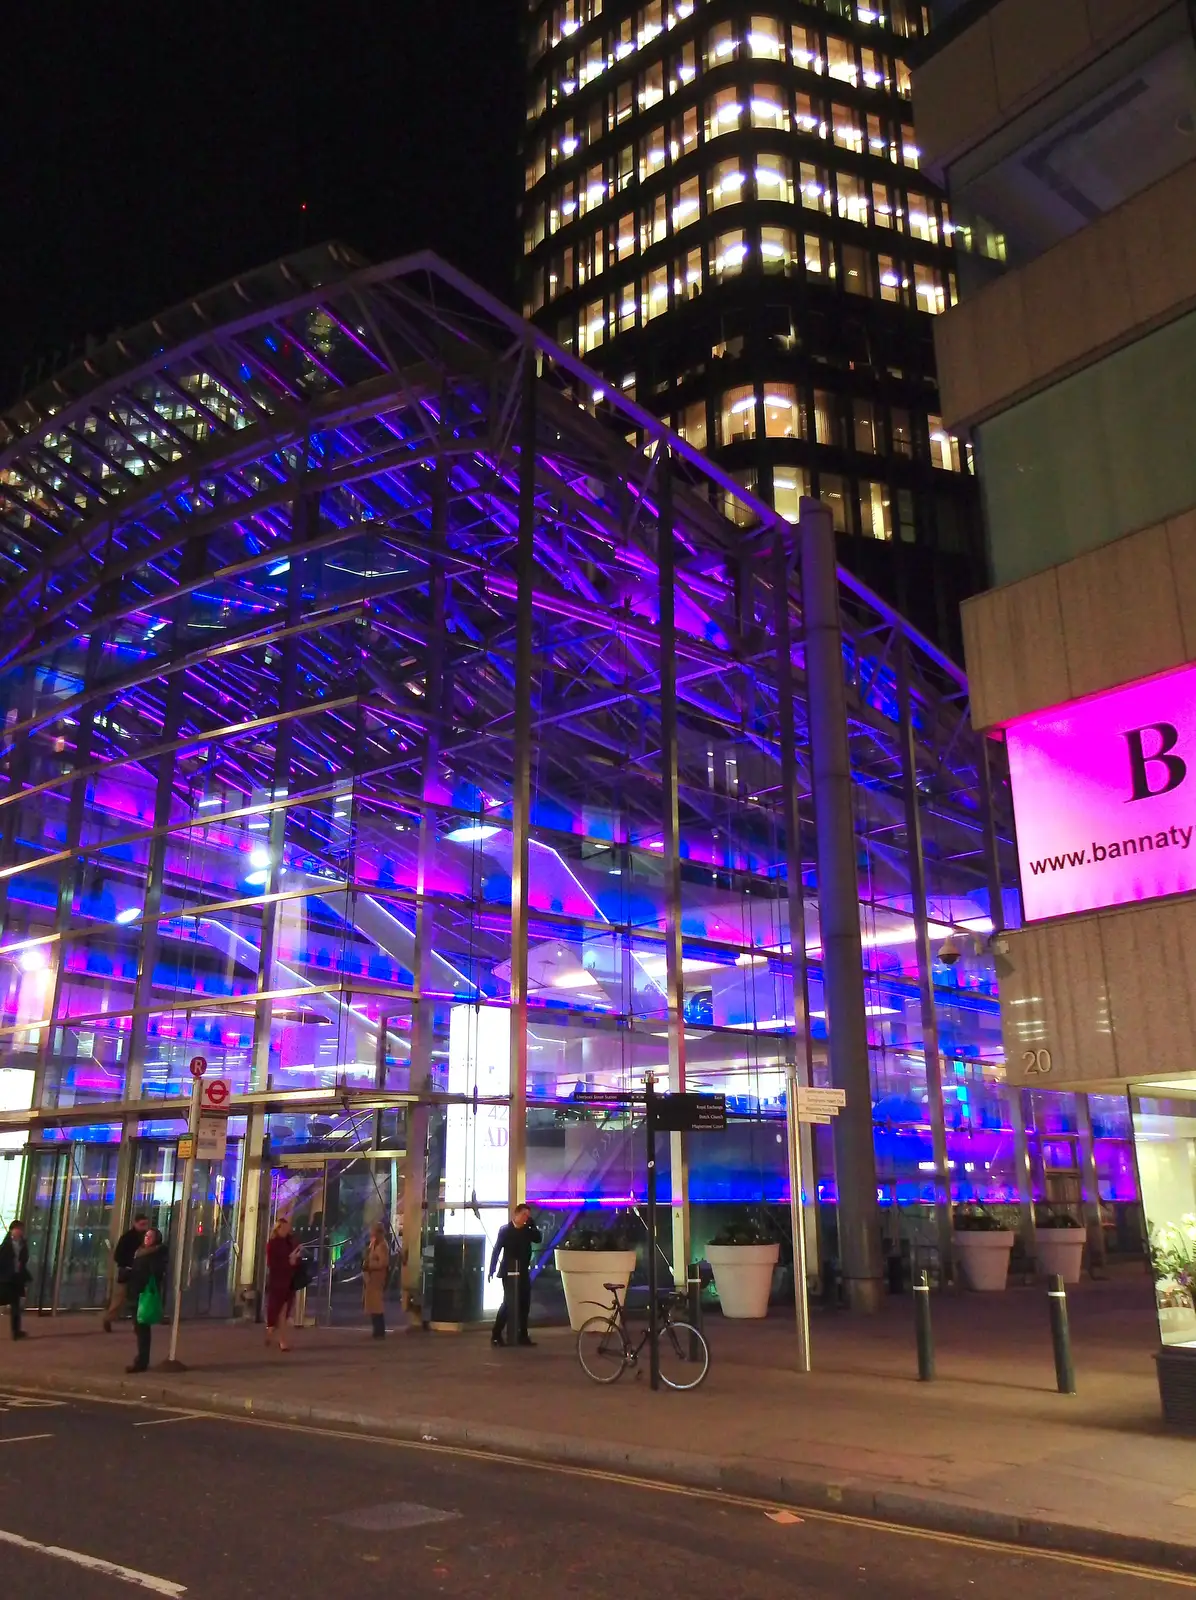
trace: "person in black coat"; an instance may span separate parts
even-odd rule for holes
[[[28,1247],[25,1241],[23,1223],[14,1219],[0,1245],[0,1303],[8,1304],[12,1336],[14,1340],[28,1337],[21,1327],[22,1304],[30,1278],[28,1270]]]
[[[526,1346],[534,1345],[528,1334],[528,1320],[531,1296],[530,1270],[533,1246],[542,1240],[541,1230],[532,1220],[529,1206],[522,1204],[515,1208],[510,1221],[500,1229],[495,1242],[489,1266],[489,1278],[493,1279],[496,1271],[505,1284],[510,1276],[518,1275],[518,1344]],[[504,1335],[507,1319],[506,1294],[493,1326],[492,1343],[500,1346],[505,1343]]]
[[[146,1231],[143,1243],[134,1256],[127,1284],[128,1299],[133,1308],[137,1353],[135,1362],[126,1369],[130,1373],[147,1371],[149,1364],[153,1322],[141,1320],[139,1301],[144,1290],[156,1282],[161,1297],[163,1291],[167,1262],[167,1252],[159,1232],[151,1228]]]
[[[134,1219],[131,1227],[122,1234],[113,1251],[115,1274],[110,1300],[103,1319],[103,1328],[106,1333],[112,1332],[112,1322],[127,1302],[129,1278],[136,1252],[143,1245],[149,1226],[149,1218],[143,1214],[138,1214]]]

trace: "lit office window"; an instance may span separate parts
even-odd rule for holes
[[[801,25],[794,25],[791,30],[791,55],[794,65],[805,70],[820,73],[825,72],[825,62],[821,54],[821,47],[819,37],[815,30]]]
[[[647,4],[640,7],[637,18],[636,41],[637,47],[642,48],[660,35],[664,26],[664,0],[650,0]]]
[[[665,265],[652,270],[644,283],[642,302],[642,316],[645,323],[669,310],[669,268]]]
[[[611,107],[611,119],[609,125],[611,129],[631,117],[633,110],[633,85],[631,79],[625,79],[617,84]]]
[[[799,92],[796,96],[795,125],[798,130],[808,133],[818,132],[820,127],[820,117],[809,94]]]
[[[803,436],[802,416],[796,386],[782,383],[765,383],[763,399],[766,438],[795,438]]]
[[[651,245],[663,242],[668,232],[669,199],[667,193],[663,192],[646,202],[641,210],[640,249],[647,250]]]
[[[694,41],[689,41],[683,46],[679,56],[674,56],[670,69],[670,92],[675,93],[693,81],[696,76],[696,47]]]
[[[741,126],[744,109],[737,92],[732,86],[721,90],[707,101],[706,110],[705,137],[708,142],[723,134],[736,130]]]
[[[958,473],[964,471],[964,462],[959,439],[945,430],[941,417],[930,415],[928,419],[930,451],[932,465],[942,470]]]
[[[588,170],[580,193],[579,210],[582,215],[602,204],[606,197],[607,188],[603,175],[603,168],[599,165]]]
[[[789,131],[789,114],[787,106],[782,102],[781,91],[771,86],[754,88],[749,104],[751,126],[758,128],[783,131]]]
[[[820,445],[833,446],[839,444],[837,422],[837,398],[826,391],[816,390],[814,394],[814,434],[816,442]]]
[[[741,272],[749,252],[744,230],[740,229],[719,235],[714,242],[712,258],[712,270],[716,277],[730,276]]]
[[[915,132],[912,126],[902,125],[902,158],[905,165],[914,169],[919,168],[921,153],[916,141]]]
[[[861,80],[865,88],[888,90],[891,86],[888,71],[888,62],[882,54],[871,48],[864,48],[861,52],[862,69]]]
[[[639,175],[641,183],[664,167],[666,159],[665,129],[661,127],[654,130],[639,141]]]
[[[888,138],[880,118],[873,114],[868,113],[865,118],[867,148],[870,153],[879,157],[884,157],[888,149]]]
[[[839,172],[837,176],[838,210],[840,216],[852,221],[866,224],[868,220],[868,186],[865,180],[852,173]]]
[[[710,31],[706,40],[705,61],[708,69],[734,58],[738,51],[738,43],[733,24],[729,22],[717,23]]]
[[[859,76],[854,43],[830,36],[827,41],[827,70],[829,76],[858,86]]]
[[[681,116],[674,118],[670,126],[670,153],[674,162],[696,147],[698,142],[699,120],[699,111],[697,105],[687,108]]]
[[[868,399],[856,398],[852,403],[852,440],[856,452],[869,455],[879,455],[884,452],[879,417],[875,403]]]
[[[833,282],[837,275],[833,244],[830,240],[815,234],[806,234],[804,242],[804,257],[807,275],[817,281]]]
[[[545,140],[541,139],[536,142],[531,151],[525,169],[525,189],[530,191],[546,175],[547,167]]]
[[[887,485],[874,482],[861,481],[859,492],[861,529],[864,536],[887,541],[893,538],[893,526],[891,492]]]
[[[677,301],[693,299],[701,293],[703,286],[702,252],[700,248],[696,248],[676,260],[674,267],[674,294]]]
[[[616,192],[620,192],[631,186],[634,182],[636,177],[636,169],[635,150],[634,146],[626,146],[619,151],[615,159],[615,174],[614,183]]]
[[[742,197],[745,181],[745,175],[740,169],[737,161],[733,159],[715,164],[709,173],[708,205],[711,210],[738,203]]]
[[[914,267],[914,284],[917,308],[931,314],[942,314],[947,308],[947,296],[945,287],[939,275],[934,269],[915,262]]]
[[[708,436],[706,403],[703,399],[688,406],[680,413],[676,423],[676,432],[688,443],[698,450],[706,450]]]
[[[908,224],[910,233],[915,237],[935,244],[939,243],[939,233],[938,220],[934,203],[930,197],[911,192],[908,198]]]
[[[606,70],[607,62],[601,37],[596,37],[586,48],[579,60],[579,82],[583,86],[598,77]]]
[[[787,158],[770,154],[761,156],[755,169],[756,196],[762,200],[780,201],[792,205],[794,201],[794,191],[792,165]]]
[[[907,408],[894,407],[891,413],[891,426],[892,454],[909,459],[913,457],[913,440],[911,416]]]
[[[912,95],[912,79],[910,70],[907,64],[899,59],[894,61],[896,92],[903,98],[910,99]]]
[[[638,298],[635,283],[624,286],[620,292],[618,316],[618,328],[620,332],[625,332],[635,327],[637,319]]]
[[[848,293],[871,298],[873,294],[873,282],[872,259],[869,251],[861,247],[844,244],[842,248],[843,271],[842,287]]]
[[[633,216],[627,215],[620,219],[615,240],[615,249],[614,253],[619,261],[625,260],[634,254],[636,245],[636,230]]]
[[[664,62],[659,62],[647,69],[641,77],[638,99],[640,110],[647,110],[661,102],[664,97]]]
[[[743,440],[753,440],[757,437],[756,424],[756,399],[754,390],[750,385],[730,390],[723,395],[719,412],[718,443],[724,445]]]
[[[762,59],[779,60],[783,59],[783,37],[781,24],[774,19],[760,16],[752,16],[750,20],[748,43],[752,56]]]
[[[890,229],[894,226],[894,211],[891,192],[884,184],[872,183],[872,213],[875,226]]]
[[[864,136],[860,126],[858,113],[852,108],[834,104],[831,112],[834,143],[840,147],[862,154],[864,145]]]
[[[582,313],[579,333],[578,352],[583,355],[595,349],[604,342],[606,330],[605,311],[604,302],[600,299],[591,303]]]
[[[787,466],[773,469],[773,504],[777,514],[789,522],[796,524],[799,520],[801,498],[810,496],[809,473],[805,468]]]
[[[841,476],[825,473],[819,473],[819,497],[831,508],[834,528],[836,532],[845,534],[852,531],[849,516],[847,487]]]
[[[749,527],[757,520],[756,513],[742,500],[732,494],[724,493],[721,507],[723,515],[739,527]],[[755,468],[735,469],[730,474],[731,478],[738,483],[743,490],[754,495],[757,489],[757,474]]]
[[[902,271],[892,257],[881,254],[878,259],[878,279],[881,299],[893,303],[904,303],[907,299],[908,280],[904,279]]]
[[[822,211],[829,214],[832,208],[832,201],[827,172],[822,168],[802,161],[799,171],[799,183],[802,205],[810,209]]]
[[[772,225],[762,227],[760,251],[762,263],[765,271],[788,273],[796,260],[798,251],[797,235],[790,229]]]
[[[695,175],[673,190],[672,225],[675,233],[699,220],[701,211],[700,202],[700,179]]]

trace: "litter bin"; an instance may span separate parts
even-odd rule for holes
[[[480,1322],[483,1317],[484,1264],[487,1241],[482,1237],[441,1237],[434,1241],[433,1278],[431,1318],[432,1323],[463,1324]]]

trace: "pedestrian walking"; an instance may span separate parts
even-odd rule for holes
[[[275,1224],[267,1243],[266,1254],[266,1346],[272,1345],[274,1333],[278,1330],[278,1349],[284,1353],[290,1349],[284,1338],[284,1330],[294,1301],[296,1272],[302,1256],[302,1245],[295,1239],[289,1217],[281,1217]]]
[[[127,1281],[127,1296],[132,1307],[136,1342],[136,1359],[126,1370],[130,1373],[145,1372],[149,1366],[153,1327],[162,1321],[164,1316],[163,1286],[167,1267],[167,1252],[160,1231],[147,1227],[142,1242],[134,1256]]]
[[[0,1245],[0,1304],[8,1304],[12,1339],[17,1340],[28,1337],[21,1327],[23,1301],[31,1275],[28,1270],[28,1247],[25,1240],[23,1223],[15,1218]]]
[[[531,1297],[531,1282],[530,1271],[533,1246],[541,1242],[542,1235],[539,1226],[532,1221],[530,1207],[524,1203],[515,1208],[510,1221],[501,1228],[495,1241],[489,1266],[488,1278],[493,1279],[497,1270],[504,1287],[504,1298],[493,1325],[492,1344],[499,1346],[505,1345],[504,1333],[507,1319],[506,1285],[509,1277],[518,1276],[518,1320],[517,1343],[530,1347],[534,1344],[527,1331]]]
[[[115,1274],[109,1303],[105,1311],[102,1325],[105,1333],[111,1333],[113,1320],[117,1318],[128,1301],[128,1286],[133,1262],[137,1252],[143,1244],[149,1227],[149,1218],[144,1214],[138,1214],[134,1219],[131,1227],[122,1234],[113,1251]]]
[[[390,1271],[390,1252],[383,1223],[376,1222],[371,1225],[369,1237],[363,1256],[362,1272],[363,1280],[364,1309],[371,1319],[373,1337],[381,1340],[386,1334],[385,1321],[384,1295]]]

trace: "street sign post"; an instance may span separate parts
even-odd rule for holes
[[[197,1056],[192,1058],[189,1064],[189,1070],[193,1078],[202,1079],[206,1073],[207,1067],[207,1061],[205,1057],[201,1056]]]
[[[231,1097],[232,1091],[231,1081],[225,1078],[216,1078],[202,1082],[202,1108],[204,1112],[215,1111],[224,1109]]]
[[[201,1114],[195,1152],[195,1160],[223,1163],[227,1152],[227,1140],[228,1118],[223,1114]]]
[[[193,1085],[186,1140],[179,1140],[179,1153],[184,1163],[183,1180],[172,1218],[170,1248],[173,1252],[171,1333],[168,1358],[163,1370],[176,1371],[186,1370],[177,1358],[185,1246],[201,1120],[203,1077],[207,1064],[203,1057],[195,1057],[191,1064]],[[197,1065],[203,1070],[196,1072]]]
[[[791,1062],[788,1067],[786,1114],[789,1155],[791,1198],[791,1224],[794,1246],[795,1294],[798,1329],[798,1356],[800,1371],[811,1372],[811,1357],[806,1238],[802,1213],[803,1189],[800,1124],[830,1125],[846,1104],[846,1092],[838,1089],[808,1088],[798,1084],[796,1066]]]
[[[703,1095],[691,1093],[676,1093],[654,1097],[657,1130],[670,1132],[713,1131],[726,1131],[726,1095]]]

